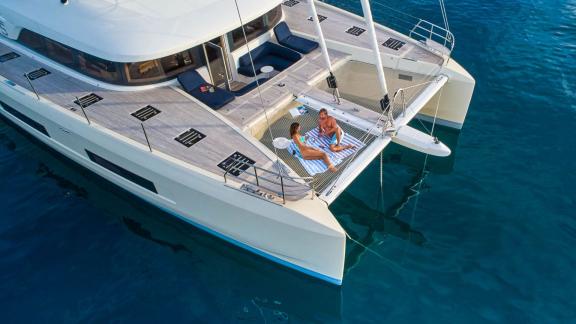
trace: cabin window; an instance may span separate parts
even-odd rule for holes
[[[75,54],[73,50],[69,47],[52,40],[46,38],[47,56],[55,61],[66,66],[71,67],[75,67]]]
[[[166,74],[174,74],[174,72],[180,71],[184,68],[191,65],[195,65],[194,57],[191,55],[190,51],[184,51],[174,55],[168,56],[160,59],[161,63],[163,69]]]
[[[111,80],[122,81],[122,76],[120,70],[118,66],[119,64],[98,58],[94,56],[85,53],[81,53],[78,57],[78,65],[79,71],[86,75],[87,75],[99,80],[107,80],[110,82]]]
[[[136,174],[113,163],[99,156],[88,150],[85,150],[87,154],[91,161],[112,172],[140,186],[152,192],[157,193],[154,183]]]
[[[246,38],[250,41],[262,35],[267,32],[277,24],[281,18],[282,14],[281,6],[278,6],[270,11],[264,15],[249,22],[244,25],[244,30],[246,34]],[[229,41],[230,45],[232,51],[237,49],[245,45],[244,33],[243,32],[242,27],[241,27],[234,30],[228,34]]]
[[[156,83],[169,80],[181,73],[190,69],[196,68],[206,65],[206,60],[202,45],[197,46],[173,55],[149,61],[123,63],[108,61],[80,51],[26,29],[22,29],[19,36],[18,41],[30,49],[58,63],[73,69],[89,77],[112,84],[125,85],[143,85]],[[244,25],[248,40],[252,40],[266,33],[279,22],[282,16],[282,6],[278,6],[262,16]],[[240,27],[227,34],[232,51],[245,44],[244,35]]]
[[[160,64],[159,60],[151,60],[149,61],[140,62],[132,63],[127,63],[126,66],[128,73],[127,77],[128,81],[139,82],[136,80],[156,79],[160,79],[164,74]]]
[[[46,43],[46,38],[40,35],[25,29],[23,29],[20,34],[18,39],[20,43],[33,50],[39,53],[45,54],[47,52]]]
[[[12,107],[8,105],[3,102],[0,102],[0,107],[2,107],[5,111],[9,113],[16,118],[45,135],[45,136],[50,137],[45,127],[41,124],[32,119],[18,111]]]

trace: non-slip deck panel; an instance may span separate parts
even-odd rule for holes
[[[230,156],[219,164],[218,163],[218,167],[230,174],[233,174],[234,176],[238,176],[245,171],[254,165],[255,161],[239,152],[235,152]]]
[[[356,36],[358,36],[365,32],[365,29],[355,26],[353,26],[346,30],[346,33]]]
[[[84,108],[86,108],[95,103],[102,100],[103,98],[98,95],[94,94],[96,93],[91,93],[75,100],[74,103]]]
[[[27,74],[28,79],[32,81],[42,77],[50,74],[51,72],[43,68],[39,68],[41,69],[38,69],[28,73]]]
[[[148,105],[143,108],[131,114],[133,116],[143,122],[157,115],[162,112],[160,110],[150,105]]]
[[[45,127],[41,124],[32,119],[18,111],[12,107],[3,102],[0,102],[0,106],[7,112],[16,118],[27,124],[31,127],[44,134],[45,136],[50,137],[50,136]]]
[[[396,51],[406,44],[406,43],[397,39],[391,38],[387,39],[382,45],[386,47]]]
[[[10,52],[2,55],[0,55],[0,63],[3,63],[16,58],[20,57],[20,55],[14,52]]]
[[[285,6],[292,7],[298,4],[299,2],[300,4],[300,1],[294,0],[288,0],[283,3]]]
[[[180,143],[187,147],[190,147],[206,137],[205,135],[198,131],[192,128],[191,128],[177,137],[176,136],[175,140]]]
[[[152,192],[157,193],[154,183],[130,171],[115,164],[92,152],[88,150],[85,150],[87,155],[91,161],[124,178]]]

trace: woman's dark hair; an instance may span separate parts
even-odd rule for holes
[[[291,138],[297,133],[298,127],[301,125],[297,122],[295,122],[291,124],[290,129],[290,136]]]

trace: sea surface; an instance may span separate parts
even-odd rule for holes
[[[0,119],[0,323],[167,323],[188,322],[211,323],[289,323],[313,322],[340,323],[576,323],[576,0],[462,0],[446,2],[448,17],[457,42],[453,57],[478,80],[465,126],[461,132],[436,127],[436,135],[454,150],[452,158],[435,159],[391,145],[384,156],[382,200],[379,190],[379,161],[375,161],[330,208],[357,243],[348,241],[347,271],[342,288],[335,288],[277,266],[231,246],[177,220],[110,185],[51,152]],[[372,1],[376,20],[393,22],[394,9],[442,23],[437,0]],[[328,2],[358,13],[359,1],[333,0]]]

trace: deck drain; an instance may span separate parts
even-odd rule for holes
[[[357,36],[361,35],[364,31],[365,33],[365,29],[355,26],[353,26],[346,30],[346,33],[353,34],[351,35]]]
[[[137,118],[138,119],[143,122],[159,114],[161,111],[154,107],[150,105],[147,105],[147,106],[131,114],[132,116]]]
[[[14,52],[10,52],[5,54],[4,54],[0,56],[0,63],[3,63],[10,60],[20,57],[20,55]]]
[[[40,69],[27,73],[27,76],[29,80],[35,80],[44,76],[51,74],[51,72],[43,68],[40,68]]]
[[[290,7],[292,7],[298,4],[299,2],[300,4],[300,1],[294,0],[290,0],[283,2],[284,5]]]
[[[218,167],[232,175],[237,176],[251,167],[255,164],[255,161],[238,152],[235,152],[219,164],[218,163]]]
[[[389,38],[387,41],[382,44],[382,45],[386,47],[397,51],[398,50],[404,45],[406,44],[406,43],[399,40],[393,38]]]
[[[206,137],[207,136],[203,134],[196,130],[192,128],[189,129],[189,130],[181,134],[177,137],[175,139],[176,141],[189,148],[190,147]]]
[[[102,100],[103,98],[93,93],[92,93],[78,99],[74,101],[74,103],[81,107],[86,108],[93,104]]]
[[[398,77],[400,80],[411,81],[413,80],[413,77],[409,75],[401,74],[399,74]]]
[[[326,16],[320,15],[318,13],[317,17],[318,15],[318,19],[320,23],[327,19],[327,17]],[[310,21],[313,21],[312,16],[311,16],[306,20]]]

